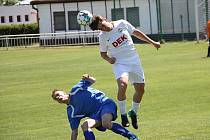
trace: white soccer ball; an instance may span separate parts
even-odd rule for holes
[[[86,10],[83,10],[79,12],[77,16],[77,22],[81,25],[85,25],[83,26],[89,25],[92,21],[93,16],[90,12]]]

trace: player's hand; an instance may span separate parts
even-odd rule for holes
[[[114,64],[116,62],[116,58],[115,57],[111,57],[108,62],[111,64]]]
[[[160,45],[160,42],[154,42],[153,44],[156,49],[157,47],[157,51],[161,46]]]
[[[89,74],[83,74],[82,77],[82,79],[88,79],[89,78]]]
[[[83,80],[87,80],[87,81],[91,82],[91,84],[95,83],[96,79],[88,74],[84,74],[82,77]]]

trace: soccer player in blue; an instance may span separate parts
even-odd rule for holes
[[[105,95],[104,93],[96,89],[89,87],[96,81],[94,77],[92,77],[87,74],[86,74],[81,77],[83,78],[77,83],[77,84],[73,86],[71,90],[67,93],[61,90],[56,89],[52,91],[52,98],[60,103],[68,104],[67,105],[67,112],[70,125],[71,129],[72,129],[71,136],[71,140],[77,140],[78,133],[78,129],[81,119],[88,117],[81,126],[85,139],[86,140],[95,140],[95,137],[92,128],[96,128],[100,131],[106,131],[107,128],[117,134],[121,135],[129,139],[130,140],[138,140],[138,137],[119,124],[113,121],[115,121],[117,117],[117,107],[114,101],[106,96]]]

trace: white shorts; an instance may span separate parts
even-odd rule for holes
[[[142,69],[141,65],[132,65],[118,64],[114,64],[112,68],[113,68],[113,70],[115,77],[116,80],[123,76],[128,76],[129,80],[132,83],[130,84],[139,83],[145,83],[145,78],[143,68]]]

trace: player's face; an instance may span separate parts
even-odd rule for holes
[[[53,95],[53,99],[59,102],[60,103],[65,103],[66,101],[67,99],[68,101],[69,96],[70,95],[68,95],[63,91],[56,91]]]
[[[105,20],[102,21],[102,22],[98,24],[98,29],[102,31],[107,31],[108,32],[112,30],[113,28],[113,24],[112,23]]]

